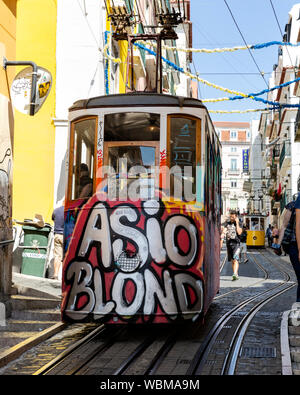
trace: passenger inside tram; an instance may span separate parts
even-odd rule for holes
[[[88,165],[84,163],[81,163],[80,168],[80,174],[79,193],[79,198],[87,197],[91,197],[92,196],[93,188],[93,180],[90,176]]]

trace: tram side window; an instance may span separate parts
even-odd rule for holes
[[[170,166],[171,174],[175,174],[176,179],[180,181],[184,181],[183,186],[183,198],[188,201],[194,200],[194,197],[196,193],[196,169],[197,147],[197,132],[199,120],[175,116],[170,118]],[[172,169],[176,169],[177,166],[178,171],[173,172]],[[171,177],[171,186],[173,183]]]
[[[75,123],[74,122],[72,130],[73,146],[71,146],[71,155],[73,155],[73,162],[71,166],[71,200],[91,197],[93,193],[94,179],[95,141],[96,119],[86,119]]]

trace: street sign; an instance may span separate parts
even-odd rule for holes
[[[27,67],[18,73],[13,82],[11,86],[10,92],[13,105],[17,110],[24,114],[30,115],[30,108],[32,93],[31,95],[32,83],[32,76],[33,72],[32,67]],[[52,77],[50,72],[42,67],[37,67],[37,80],[35,96],[34,110],[34,114],[38,112],[42,106],[49,94],[51,89],[52,83]]]
[[[245,150],[243,150],[243,172],[245,173],[249,172],[249,149]]]

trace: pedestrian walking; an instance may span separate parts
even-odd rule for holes
[[[266,234],[268,241],[268,246],[271,247],[273,242],[272,232],[273,230],[271,225],[271,223],[267,229]]]
[[[274,226],[272,232],[273,243],[271,244],[276,244],[274,245],[278,244],[279,234],[279,230],[275,224]]]
[[[242,234],[242,229],[239,224],[239,220],[235,211],[231,211],[229,220],[225,224],[223,233],[225,233],[228,258],[228,261],[231,261],[232,265],[233,273],[232,280],[235,281],[239,279],[238,273],[239,269],[240,245],[240,240],[239,236]]]
[[[64,203],[63,205],[59,207],[54,210],[52,215],[52,219],[54,222],[54,273],[52,277],[52,279],[53,279],[57,280],[58,278],[59,271],[62,263],[63,257],[63,244],[64,222]]]
[[[239,235],[240,241],[240,260],[242,263],[242,254],[243,256],[243,262],[245,265],[248,261],[247,256],[247,226],[245,225],[243,225],[242,230],[242,232],[240,236]]]
[[[285,214],[283,218],[283,224],[280,230],[277,244],[273,244],[272,247],[274,251],[278,256],[282,255],[282,249],[287,254],[288,254],[296,275],[298,283],[297,296],[297,302],[300,302],[300,253],[299,255],[300,247],[300,194],[296,195],[294,201],[287,204],[285,208],[286,210]]]
[[[296,234],[296,242],[291,248],[290,258],[296,274],[298,283],[297,294],[297,302],[300,302],[300,193],[299,193],[295,204],[296,216],[295,232]]]

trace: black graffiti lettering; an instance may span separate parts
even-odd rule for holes
[[[110,267],[112,258],[112,251],[110,235],[109,228],[109,222],[106,207],[102,203],[98,203],[92,210],[86,225],[82,242],[81,242],[78,254],[81,257],[87,257],[89,251],[92,245],[96,243],[100,244],[101,250],[101,261],[104,267],[106,268]]]
[[[94,272],[94,287],[95,297],[94,318],[96,320],[106,315],[111,313],[115,308],[116,304],[112,301],[108,301],[107,303],[104,303],[105,286],[103,286],[103,282],[100,271],[97,267]]]
[[[68,302],[66,308],[66,315],[73,320],[82,319],[86,318],[91,311],[93,311],[95,303],[95,298],[93,290],[90,288],[93,278],[93,271],[92,267],[89,263],[73,261],[67,270],[66,277],[66,281],[72,282],[71,290],[69,296]],[[81,296],[86,296],[88,300],[86,304],[78,310],[78,301]],[[78,311],[80,311],[80,319],[78,316]]]
[[[70,288],[65,309],[65,315],[69,318],[75,320],[84,320],[90,315],[96,320],[112,315],[117,315],[121,321],[136,320],[140,317],[143,321],[151,320],[157,313],[159,307],[165,317],[169,320],[175,320],[181,317],[185,319],[193,319],[201,313],[203,308],[203,289],[201,277],[186,269],[191,269],[197,260],[199,253],[199,235],[194,220],[190,217],[180,214],[169,216],[163,223],[164,207],[162,202],[152,201],[142,202],[142,215],[136,206],[129,204],[122,204],[111,209],[112,214],[108,215],[108,207],[103,203],[98,203],[92,207],[84,225],[81,239],[78,245],[75,258],[70,263],[66,270],[65,277],[66,283]],[[131,270],[123,270],[119,258],[121,254],[126,253],[129,243],[136,250],[131,252],[134,256],[139,255],[142,262]],[[93,247],[97,249],[97,261],[92,264],[90,254]],[[153,265],[163,266],[163,270],[157,266]],[[172,265],[178,268],[173,270]]]
[[[141,306],[143,302],[144,294],[144,279],[142,274],[138,272],[131,274],[118,273],[112,286],[112,299],[116,304],[115,312],[120,316],[133,316],[137,313]],[[134,281],[135,289],[135,294],[131,303],[126,300],[123,290],[128,280]]]
[[[180,273],[174,276],[175,280],[177,295],[179,301],[180,309],[183,315],[183,319],[191,319],[191,313],[198,313],[202,311],[203,307],[203,292],[202,283],[199,279],[185,273]],[[191,287],[194,293],[195,299],[194,303],[191,303],[189,295],[189,287]]]
[[[163,289],[158,280],[152,271],[147,269],[145,272],[145,279],[146,287],[144,307],[144,315],[152,315],[155,313],[156,305],[156,297],[159,302],[164,312],[172,319],[177,319],[178,311],[174,296],[173,283],[171,276],[170,271],[167,270],[163,272]]]

